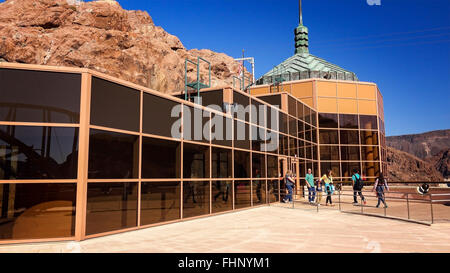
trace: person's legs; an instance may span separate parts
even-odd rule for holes
[[[354,203],[357,203],[357,190],[355,189],[353,189],[353,193]]]
[[[311,187],[312,191],[312,197],[311,202],[314,202],[316,197],[316,192],[315,187]]]
[[[308,201],[311,202],[312,198],[312,191],[311,187],[308,187]]]

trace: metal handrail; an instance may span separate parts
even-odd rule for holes
[[[338,196],[337,204],[340,212],[357,213],[363,215],[376,216],[402,220],[424,224],[434,224],[435,220],[435,214],[433,206],[433,203],[444,202],[450,202],[450,199],[433,199],[433,197],[442,196],[450,196],[450,193],[429,193],[422,195],[424,198],[411,198],[410,195],[418,195],[418,193],[404,192],[385,192],[384,200],[404,200],[406,204],[407,217],[405,218],[387,215],[387,209],[385,206],[383,216],[364,211],[365,208],[374,207],[372,206],[363,204],[363,200],[360,200],[360,204],[361,212],[353,212],[342,210],[342,204],[352,204],[353,202],[342,200],[341,196],[354,196],[354,190],[347,190],[340,188],[335,191]],[[412,209],[410,203],[423,204],[430,204],[430,221],[416,220],[411,217]],[[295,208],[295,203],[306,203],[308,200],[296,200],[294,196],[300,196],[305,199],[308,199],[308,194],[304,189],[300,192],[301,185],[300,187],[294,186],[292,194],[293,200],[291,208]],[[367,199],[378,198],[377,194],[366,194],[369,193],[373,193],[373,190],[361,190],[361,192],[366,193],[365,198]],[[282,197],[289,194],[279,189],[280,198],[279,202],[285,198]],[[403,195],[407,196],[388,196],[389,193]],[[316,211],[319,212],[320,206],[315,205]],[[336,200],[332,203],[336,205]]]

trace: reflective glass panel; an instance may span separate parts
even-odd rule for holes
[[[78,157],[78,136],[79,132],[78,128],[27,126],[0,126],[0,179],[8,180],[17,179],[76,179],[77,175]]]
[[[86,235],[94,234],[118,230],[137,226],[137,207],[138,183],[88,183],[87,196],[86,225]]]
[[[93,129],[90,130],[89,149],[89,164],[88,177],[92,179],[113,179],[134,178],[138,178],[139,164],[139,138],[138,136],[119,133]]]
[[[232,188],[232,181],[212,181],[212,212],[214,213],[226,211],[229,211],[233,209]]]
[[[0,121],[35,122],[68,123],[79,123],[81,84],[81,74],[25,70],[7,69],[0,68],[0,80],[1,84],[0,93]]]
[[[234,185],[235,203],[235,209],[245,208],[246,207],[250,207],[251,205],[251,196],[250,185],[250,181],[234,181]]]
[[[142,139],[142,178],[179,178],[181,169],[181,142],[160,139],[144,137]]]
[[[92,78],[91,103],[91,112],[90,116],[91,120],[91,124],[95,125],[139,132],[140,114],[140,91],[121,85],[95,77]]]
[[[183,181],[183,217],[186,218],[208,214],[210,209],[210,186],[209,181]]]
[[[70,237],[75,235],[75,217],[76,195],[76,184],[66,183],[31,183],[27,184],[0,184],[0,240],[13,240],[32,239],[53,238]]]
[[[141,182],[141,225],[146,225],[179,219],[180,217],[181,184],[180,182]]]
[[[209,146],[193,144],[189,143],[184,143],[183,150],[183,178],[209,178],[210,174],[209,153]]]

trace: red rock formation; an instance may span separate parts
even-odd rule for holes
[[[439,171],[446,179],[450,178],[450,148],[445,150],[444,150],[439,153],[435,156],[426,159],[426,161],[432,164],[438,172]]]
[[[389,181],[396,182],[415,182],[413,181],[423,182],[427,181],[434,182],[442,181],[444,180],[441,174],[435,169],[433,165],[405,152],[397,150],[391,147],[387,147],[387,156],[388,172],[387,177]]]
[[[178,38],[164,31],[161,27],[155,26],[149,14],[143,11],[129,11],[122,9],[116,1],[108,0],[81,3],[75,0],[8,0],[0,4],[0,61],[89,68],[166,93],[179,92],[184,89],[184,61],[186,57],[195,60],[198,55],[212,62],[212,86],[232,84],[231,76],[238,74],[239,64],[232,57],[208,50],[187,50]],[[201,78],[207,80],[207,65],[202,65]],[[193,79],[196,75],[195,70],[190,68],[189,77]]]

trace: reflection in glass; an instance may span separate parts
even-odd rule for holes
[[[144,137],[142,139],[142,178],[180,178],[181,154],[181,142],[152,138]]]
[[[30,239],[53,238],[70,237],[75,235],[75,214],[76,192],[76,184],[62,183],[53,183],[49,184],[41,183],[31,183],[27,184],[0,184],[0,240],[13,240]]]
[[[263,154],[256,153],[252,153],[252,177],[255,178],[265,178],[266,176],[266,166],[265,155]]]
[[[339,146],[327,146],[323,145],[321,146],[320,147],[320,159],[323,160],[339,160]]]
[[[333,172],[333,177],[339,177],[340,175],[340,163],[338,162],[327,162],[321,161],[321,174],[324,175],[328,170],[332,170]]]
[[[380,166],[379,161],[375,161],[377,162],[362,162],[362,171],[365,176],[370,177],[374,177],[379,176]]]
[[[263,204],[267,203],[266,202],[266,181],[264,180],[256,180],[252,181],[252,195],[253,205],[255,206]]]
[[[351,144],[358,145],[359,143],[359,132],[356,130],[340,130],[340,143],[343,144]]]
[[[343,146],[343,145],[339,148],[341,148],[341,160],[354,160],[359,161],[360,159],[360,151],[359,146]]]
[[[342,171],[342,177],[346,177],[348,178],[352,176],[353,175],[353,171],[354,169],[361,173],[360,170],[361,170],[360,163],[361,162],[347,162],[343,161],[342,163],[341,161]]]
[[[8,69],[0,69],[0,80],[1,84],[0,95],[0,121],[32,122],[69,123],[79,123],[81,84],[81,74],[24,70]]]
[[[375,160],[379,160],[379,151],[378,146],[361,146],[361,150],[362,160],[367,161]]]
[[[141,187],[141,225],[146,225],[179,219],[180,217],[181,182],[142,182]]]
[[[139,131],[140,115],[140,91],[95,77],[92,77],[91,104],[91,112],[90,116],[91,120],[91,124],[96,125],[120,129],[138,132]]]
[[[88,183],[87,196],[86,227],[86,235],[94,234],[118,230],[137,226],[137,209],[138,183]]]
[[[208,214],[210,210],[210,186],[209,181],[183,181],[183,217],[186,218]]]
[[[181,113],[175,117],[171,117],[172,109],[177,106],[181,108],[179,103],[153,95],[144,92],[143,97],[143,133],[152,134],[162,136],[170,137],[179,138],[179,136],[173,136],[171,132],[172,128],[176,121],[180,119]]]
[[[338,133],[338,131],[336,130],[327,130],[321,129],[319,132],[320,145],[321,144],[339,144]]]
[[[297,131],[297,120],[289,116],[289,135],[293,137],[297,137],[298,132]]]
[[[233,209],[232,188],[232,181],[212,181],[212,212],[214,213],[226,211],[229,211]]]
[[[250,149],[249,125],[245,123],[238,121],[234,120],[234,147],[244,149]]]
[[[209,175],[210,170],[209,159],[209,147],[207,146],[187,143],[183,143],[183,176],[185,178],[209,178],[210,174]]]
[[[139,138],[138,136],[100,130],[92,129],[90,131],[89,148],[89,164],[88,177],[91,179],[113,179],[134,178],[138,178],[139,164],[138,155],[139,157]]]
[[[358,115],[342,114],[340,114],[339,117],[340,124],[340,128],[353,129],[358,129]]]
[[[288,113],[293,116],[295,117],[297,116],[297,112],[296,107],[297,107],[296,102],[297,101],[293,98],[289,96],[288,97]]]
[[[361,145],[378,145],[378,133],[375,131],[365,131],[361,130],[360,132],[361,136]]]
[[[338,128],[338,116],[337,114],[319,113],[319,127],[324,128]]]
[[[280,200],[279,191],[279,180],[269,180],[268,183],[268,196],[269,200],[268,200],[270,203],[277,202]]]
[[[360,116],[360,129],[366,130],[370,130],[371,129],[376,130],[378,126],[377,125],[377,116],[361,115]]]
[[[267,155],[267,177],[271,178],[275,178],[278,177],[278,157],[276,156]]]
[[[212,114],[212,126],[211,131],[212,133],[211,138],[211,143],[216,145],[227,146],[231,147],[232,145],[232,140],[233,136],[232,133],[233,121],[232,119],[217,115],[213,113]],[[221,119],[221,122],[217,121]]]
[[[77,175],[78,149],[78,136],[79,132],[78,128],[47,127],[33,126],[11,126],[0,126],[0,179],[8,180],[15,179],[76,179]]]
[[[250,178],[251,173],[250,172],[250,153],[248,152],[234,150],[234,177],[237,178]]]
[[[251,196],[250,185],[250,181],[234,181],[234,185],[235,203],[235,209],[245,208],[246,207],[250,207],[251,205]]]
[[[232,178],[232,150],[230,149],[224,149],[220,148],[212,147],[212,177],[215,178]]]

